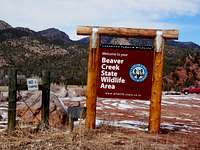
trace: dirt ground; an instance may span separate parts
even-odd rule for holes
[[[184,150],[193,149],[198,150],[200,147],[200,141],[199,134],[195,133],[191,134],[187,134],[172,132],[168,132],[167,134],[151,135],[147,133],[132,129],[123,128],[106,125],[100,125],[97,129],[93,130],[86,130],[82,127],[77,128],[71,133],[65,130],[51,128],[47,130],[37,131],[33,129],[19,129],[12,133],[2,132],[0,136],[0,149],[4,150],[8,149],[23,150],[37,150],[41,149],[54,150],[67,150],[65,149],[74,150],[114,150],[131,150],[135,149],[144,150],[144,149],[151,150],[159,149],[160,150],[178,150],[176,149]]]
[[[40,149],[64,149],[75,150],[79,149],[84,150],[128,150],[137,149],[142,150],[146,149],[172,150],[180,149],[186,150],[190,149],[195,150],[200,150],[200,95],[195,94],[187,95],[166,95],[163,92],[162,101],[161,131],[159,135],[148,134],[149,105],[150,101],[114,99],[106,99],[102,98],[97,100],[97,118],[96,123],[97,129],[93,130],[86,130],[84,124],[84,120],[81,126],[78,121],[72,134],[64,125],[57,128],[50,126],[49,129],[44,129],[38,130],[36,124],[32,124],[25,122],[21,119],[17,124],[17,129],[14,133],[9,133],[4,130],[0,130],[0,149],[4,150],[9,149],[14,149],[18,150],[31,149],[35,150]],[[83,105],[85,102],[85,98],[83,94],[78,94],[73,91],[81,91],[74,87],[74,89],[68,97],[63,97],[65,95],[62,90],[62,100],[64,104],[68,104],[69,102],[80,101]],[[2,108],[0,110],[5,110],[5,105],[1,104]],[[1,116],[6,116],[5,114]]]
[[[200,95],[195,94],[187,95],[164,95],[163,93],[161,107],[161,128],[163,132],[171,132],[182,133],[186,134],[195,133],[200,134]],[[108,99],[99,99],[97,103],[97,115],[98,119],[102,120],[106,120],[112,124],[118,126],[146,131],[148,130],[149,109],[150,101],[134,100]]]

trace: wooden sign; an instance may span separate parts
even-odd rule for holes
[[[96,100],[97,96],[102,97],[120,98],[141,99],[150,99],[149,133],[159,134],[160,129],[161,107],[162,86],[163,64],[163,57],[164,41],[167,39],[178,39],[178,31],[176,30],[145,29],[124,28],[104,27],[98,27],[82,26],[77,29],[77,35],[89,35],[90,37],[89,57],[88,62],[88,67],[87,90],[86,94],[87,98],[86,103],[87,108],[86,125],[87,128],[94,129],[95,127],[96,115]],[[124,48],[115,46],[114,50],[112,47],[105,47],[101,46],[99,42],[99,38],[101,35],[121,37],[137,37],[154,39],[154,51],[150,50],[145,50],[141,48],[137,49],[136,47],[132,48],[124,47]]]
[[[141,46],[119,45],[110,45],[101,45],[99,49],[99,72],[97,82],[97,96],[104,98],[114,98],[133,99],[150,100],[151,96],[152,79],[153,61],[154,51],[152,46]]]

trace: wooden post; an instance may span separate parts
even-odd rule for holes
[[[17,72],[15,68],[10,68],[8,73],[9,83],[9,96],[8,111],[8,131],[11,131],[15,130],[16,122],[16,99],[17,83]]]
[[[89,57],[88,64],[88,70],[87,81],[86,102],[87,111],[86,114],[86,127],[89,129],[93,129],[95,128],[96,116],[96,97],[97,99],[96,89],[97,85],[96,84],[98,72],[98,68],[99,50],[99,40],[98,29],[94,27],[92,35],[90,37]]]
[[[49,111],[50,95],[50,72],[46,71],[43,71],[42,74],[42,82],[43,86],[42,91],[42,110],[41,117],[42,123],[46,124],[44,125],[49,125]]]
[[[151,97],[150,107],[149,126],[149,133],[158,134],[160,131],[160,127],[161,109],[161,104],[162,88],[162,84],[163,66],[163,58],[164,42],[163,35],[162,31],[158,31],[157,34],[156,38],[154,42],[155,51],[153,69],[153,79]]]

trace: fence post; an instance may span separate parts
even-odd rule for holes
[[[9,90],[9,94],[8,109],[8,125],[7,127],[8,131],[12,131],[15,130],[16,122],[16,99],[17,83],[17,72],[15,68],[10,68],[8,72],[9,84],[8,82]]]
[[[50,96],[50,72],[48,71],[43,71],[42,74],[42,86],[43,84],[42,93],[42,110],[41,117],[42,123],[46,124],[44,125],[49,125],[49,112]]]

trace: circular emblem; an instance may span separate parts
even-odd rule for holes
[[[142,82],[147,78],[148,72],[146,67],[142,64],[134,64],[129,70],[129,75],[132,80],[136,82]]]

